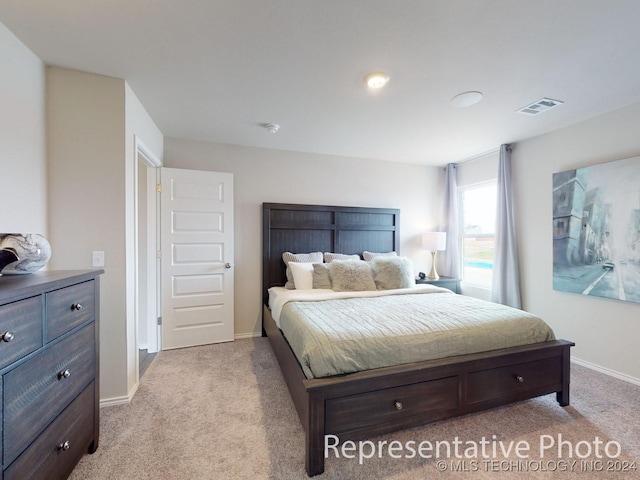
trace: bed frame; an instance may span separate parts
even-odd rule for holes
[[[382,368],[320,379],[307,379],[286,340],[272,318],[268,305],[268,287],[285,285],[285,266],[282,260],[282,252],[305,253],[314,251],[359,254],[366,250],[374,252],[399,251],[399,210],[391,209],[264,203],[263,208],[263,334],[268,337],[285,379],[305,432],[305,467],[309,477],[324,472],[324,435],[337,435],[341,441],[363,439],[390,432],[555,392],[558,403],[562,406],[569,405],[570,349],[575,343],[562,340]]]

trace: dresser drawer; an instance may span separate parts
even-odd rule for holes
[[[325,429],[327,434],[355,433],[359,430],[375,426],[380,426],[380,431],[384,431],[390,420],[396,425],[406,422],[407,426],[438,419],[440,414],[445,411],[456,409],[458,405],[458,377],[448,377],[440,379],[365,393],[326,401]]]
[[[41,347],[43,343],[42,336],[42,296],[39,296],[0,306],[0,334],[3,334],[3,338],[0,342],[0,369],[8,365]]]
[[[86,451],[93,438],[94,406],[94,386],[92,382],[69,406],[29,447],[5,472],[4,480],[42,480],[66,479],[79,459]]]
[[[95,302],[94,297],[95,293],[94,281],[90,281],[51,292],[46,294],[46,324],[45,343],[50,341],[71,330],[77,326],[94,318],[95,312]]]
[[[561,357],[553,357],[534,361],[511,365],[499,368],[474,372],[468,375],[467,400],[469,404],[501,397],[516,396],[536,390],[552,387],[549,391],[555,391],[561,386]]]
[[[72,335],[46,349],[23,364],[4,375],[4,465],[9,464],[94,378],[96,365],[94,333],[94,323],[91,323]]]

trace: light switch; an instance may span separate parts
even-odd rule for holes
[[[92,266],[95,267],[104,267],[105,265],[105,252],[103,251],[93,251],[92,256]]]

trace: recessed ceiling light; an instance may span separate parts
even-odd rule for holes
[[[383,72],[375,72],[371,73],[364,77],[364,81],[368,86],[370,88],[374,89],[378,89],[384,87],[388,83],[390,78],[389,75]]]
[[[470,106],[475,104],[481,101],[483,97],[482,93],[478,91],[469,91],[458,94],[451,99],[451,105],[458,108],[462,108]]]

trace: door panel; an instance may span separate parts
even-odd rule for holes
[[[233,340],[234,329],[233,320],[233,174],[163,168],[161,201],[162,223],[162,285],[163,320],[162,325],[163,349],[169,349],[229,341]]]

